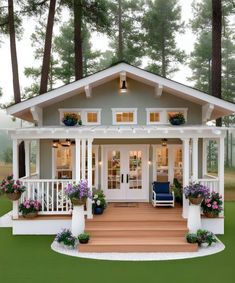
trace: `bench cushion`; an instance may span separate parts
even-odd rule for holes
[[[159,201],[173,201],[173,195],[172,194],[168,194],[160,193],[156,195],[156,200]]]
[[[156,194],[169,194],[170,188],[170,182],[153,182],[153,190],[154,190]]]

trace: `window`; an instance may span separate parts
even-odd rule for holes
[[[156,124],[163,123],[162,118],[163,118],[162,115],[161,110],[156,108],[157,109],[153,108],[147,108],[146,111],[147,116],[146,121],[147,119],[147,124]]]
[[[137,109],[135,108],[131,109],[127,108],[118,109],[114,108],[116,109],[112,109],[113,117],[113,123],[114,125],[123,124],[137,124]]]
[[[182,113],[187,121],[187,108],[146,108],[146,123],[147,125],[156,124],[168,124],[169,122],[169,116],[178,113]]]
[[[101,123],[101,109],[93,108],[89,109],[77,108],[72,108],[68,109],[59,109],[60,117],[60,124],[63,125],[62,120],[65,112],[66,113],[76,113],[79,117],[80,120],[82,120],[82,124],[85,125],[100,125]]]

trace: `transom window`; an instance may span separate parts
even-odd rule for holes
[[[112,108],[112,113],[113,123],[114,125],[123,124],[137,124],[137,108]]]
[[[85,125],[100,125],[101,123],[101,109],[93,108],[88,109],[86,108],[71,108],[69,109],[59,109],[60,117],[60,122],[63,126],[62,119],[65,113],[76,113],[78,116],[81,121],[82,119],[82,124]]]

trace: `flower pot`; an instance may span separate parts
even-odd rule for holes
[[[23,217],[28,219],[32,219],[36,217],[37,217],[38,213],[39,212],[31,212],[27,214],[23,214]]]
[[[95,207],[94,210],[94,214],[97,215],[103,214],[104,209],[102,208],[104,207]]]
[[[172,118],[170,122],[171,124],[172,125],[180,125],[184,124],[180,119],[174,118],[173,119]]]
[[[217,218],[218,217],[218,213],[216,212],[210,211],[206,211],[204,212],[203,212],[206,217],[209,218]]]
[[[203,199],[203,196],[199,196],[201,197],[189,197],[189,200],[191,204],[196,205],[200,205]]]
[[[79,239],[79,243],[83,244],[87,244],[89,241],[89,239]]]
[[[77,125],[78,121],[67,119],[69,120],[63,120],[64,125],[69,126],[73,126]]]
[[[76,198],[72,198],[71,201],[73,205],[85,205],[86,203],[87,198],[78,199]]]
[[[7,196],[10,200],[14,201],[19,200],[21,196],[21,192],[16,192],[18,193],[6,193]]]

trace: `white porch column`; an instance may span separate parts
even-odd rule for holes
[[[198,178],[198,138],[196,137],[195,136],[192,140],[192,180],[195,182],[197,182]]]
[[[19,177],[19,152],[18,141],[17,139],[13,139],[13,177],[14,179],[18,179]],[[13,213],[12,215],[13,219],[18,219],[19,216],[18,201],[13,201]]]
[[[174,149],[171,145],[169,146],[168,147],[168,177],[171,184],[173,184],[174,174]]]
[[[203,179],[206,174],[207,176],[207,142],[208,140],[204,138],[203,137],[202,150],[202,177]]]
[[[80,182],[79,181],[81,178],[81,162],[80,158],[81,154],[80,147],[81,139],[77,138],[75,140],[75,168],[76,168],[75,175],[76,182]]]
[[[92,145],[93,139],[88,139],[87,144],[87,154],[88,172],[88,186],[90,189],[92,194]],[[92,201],[93,200],[89,199],[87,201],[87,218],[91,218],[93,217],[92,212]]]
[[[26,140],[24,141],[25,149],[25,174],[28,178],[30,175],[30,144],[31,144],[30,140]]]
[[[38,140],[40,139],[36,140],[36,172],[38,176],[38,180],[40,177],[40,140]]]
[[[218,191],[221,196],[222,194],[222,199],[224,202],[224,137],[220,137],[218,141],[218,168],[219,186]]]
[[[86,159],[86,139],[82,139],[82,158],[81,167],[82,175],[82,179],[85,179]]]
[[[183,140],[182,138],[183,144],[183,188],[188,185],[189,185],[189,166],[190,160],[189,156],[190,152],[189,145],[190,138],[184,138]],[[183,217],[186,218],[188,217],[188,214],[189,202],[185,197],[183,193]]]

